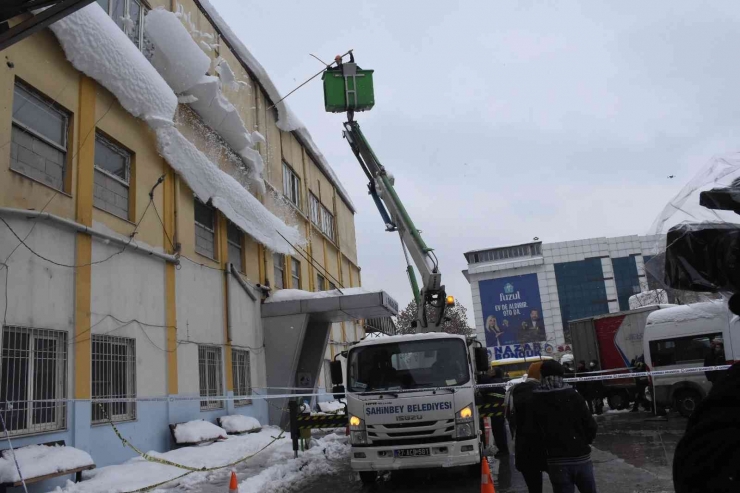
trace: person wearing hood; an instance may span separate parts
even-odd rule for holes
[[[572,493],[575,485],[580,493],[597,493],[592,461],[590,457],[590,445],[596,437],[597,424],[590,412],[584,399],[574,388],[563,382],[564,370],[560,364],[553,360],[543,362],[540,370],[542,383],[539,388],[533,391],[534,420],[539,430],[539,437],[546,453],[547,470],[554,493]]]
[[[534,419],[533,392],[540,386],[540,368],[543,362],[539,361],[531,364],[526,376],[526,380],[513,386],[507,394],[506,413],[512,436],[515,442],[515,466],[523,476],[529,493],[542,493],[543,489],[542,471],[547,470],[546,457],[540,439],[538,427]]]

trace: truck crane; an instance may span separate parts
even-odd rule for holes
[[[355,111],[369,110],[374,104],[372,80],[372,70],[361,70],[355,62],[353,52],[349,51],[350,61],[343,64],[341,55],[335,58],[335,65],[329,67],[323,75],[326,111],[337,112],[346,110],[347,116],[343,134],[369,181],[368,190],[383,220],[387,232],[398,232],[407,265],[407,273],[417,307],[417,314],[414,326],[418,330],[441,331],[441,325],[444,320],[446,306],[454,305],[454,297],[446,295],[438,260],[433,249],[426,244],[394,188],[394,178],[380,162],[363,133],[358,122],[354,120]],[[421,276],[422,283],[419,287],[409,254]],[[432,308],[428,312],[436,314],[430,324],[427,318],[427,307]]]
[[[398,232],[406,259],[408,276],[418,308],[416,316],[416,334],[364,339],[340,354],[346,358],[346,368],[336,359],[331,364],[331,378],[336,392],[345,392],[351,446],[351,469],[358,472],[363,483],[372,483],[377,479],[378,471],[404,469],[450,467],[466,467],[472,475],[479,475],[482,455],[480,417],[475,401],[475,375],[488,369],[488,352],[473,339],[460,335],[440,333],[446,306],[454,303],[454,298],[446,295],[437,258],[425,243],[394,188],[394,178],[381,164],[354,118],[355,112],[373,108],[372,70],[363,70],[358,67],[350,50],[347,64],[339,55],[323,74],[325,107],[328,112],[347,112],[343,134],[369,181],[368,190],[389,232]],[[421,275],[422,285],[419,289],[409,255]],[[431,321],[427,320],[427,306],[435,315]]]

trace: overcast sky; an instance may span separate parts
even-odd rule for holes
[[[371,2],[210,0],[266,69],[284,95],[322,67],[309,53],[328,61],[351,48],[360,67],[374,69],[376,108],[356,116],[381,162],[395,177],[397,190],[429,246],[436,248],[447,289],[465,304],[473,321],[470,287],[460,271],[466,267],[464,251],[532,240],[536,236],[545,242],[645,233],[664,205],[713,155],[738,150],[740,139],[740,54],[740,3],[729,1],[598,2],[484,1],[453,2],[377,0]],[[343,115],[324,113],[321,81],[317,78],[286,100],[306,126],[348,190],[358,210],[355,220],[363,286],[387,290],[404,307],[412,298],[397,234],[388,234],[366,190],[365,177],[341,134]]]

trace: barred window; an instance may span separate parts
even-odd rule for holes
[[[92,335],[92,399],[134,399],[136,395],[136,369],[135,340],[131,338],[97,335]],[[136,418],[136,403],[132,401],[121,400],[108,402],[92,402],[92,423],[106,422],[108,418],[114,421],[132,420]]]
[[[275,288],[283,289],[285,286],[285,277],[284,272],[285,260],[285,256],[282,254],[273,253],[274,272],[274,276]]]
[[[95,143],[94,206],[127,220],[130,216],[129,211],[129,189],[131,170],[131,153],[97,132]]]
[[[228,257],[228,261],[232,263],[236,267],[238,271],[244,273],[245,271],[242,256],[242,249],[243,233],[236,225],[229,221],[227,227]]]
[[[198,345],[199,363],[200,397],[223,397],[222,364],[221,348],[216,346]],[[200,400],[200,406],[202,411],[223,408],[223,400]]]
[[[57,190],[64,190],[65,178],[68,172],[67,155],[69,115],[52,101],[40,95],[24,84],[16,82],[14,90],[12,115],[10,168]]]
[[[301,265],[300,261],[294,258],[291,258],[291,273],[292,289],[301,289]]]
[[[199,199],[195,198],[194,203],[195,231],[195,251],[200,254],[208,257],[212,259],[216,259],[215,246],[215,209],[211,206],[203,203]]]
[[[292,203],[300,209],[300,179],[292,169],[284,161],[283,166],[283,188],[284,196]]]
[[[67,333],[62,331],[12,326],[2,326],[2,345],[0,399],[0,408],[4,414],[6,429],[9,435],[13,436],[64,429],[66,425],[67,402],[47,402],[54,399],[67,399]]]
[[[234,396],[237,397],[251,395],[251,383],[250,360],[250,355],[248,351],[244,350],[232,349],[232,370],[234,382]],[[249,399],[235,399],[235,406],[249,405],[253,402]]]

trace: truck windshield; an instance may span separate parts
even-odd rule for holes
[[[349,391],[360,392],[379,390],[392,390],[452,386],[465,384],[470,380],[466,347],[463,341],[458,339],[435,339],[372,345],[353,349],[350,353],[348,361],[348,383]]]

